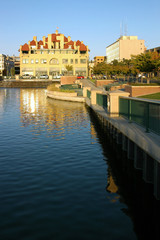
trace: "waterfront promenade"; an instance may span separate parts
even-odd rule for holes
[[[160,135],[153,133],[155,132],[149,131],[147,132],[145,128],[141,126],[134,122],[119,116],[115,117],[111,116],[111,114],[106,111],[103,107],[96,104],[92,104],[92,99],[87,97],[86,97],[85,101],[88,106],[92,109],[97,117],[103,125],[103,127],[108,129],[108,131],[113,138],[116,139],[116,142],[121,145],[123,150],[127,152],[127,156],[130,161],[133,161],[134,167],[142,171],[142,176],[145,182],[152,183],[154,186],[154,195],[156,199],[160,199]],[[95,87],[94,84],[87,80],[82,80],[81,83],[83,86],[83,88],[90,89],[90,93],[91,92],[99,91],[105,92],[100,88]],[[120,95],[119,91],[116,92]]]

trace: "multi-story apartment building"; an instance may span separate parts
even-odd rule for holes
[[[6,55],[2,54],[0,54],[0,76],[2,76],[6,75]]]
[[[104,62],[106,61],[106,56],[95,56],[94,59],[94,65],[98,65],[96,64]]]
[[[138,37],[136,36],[121,36],[117,41],[106,47],[106,51],[107,63],[111,63],[114,60],[122,61],[124,59],[131,59],[131,55],[137,55],[142,53],[146,50],[144,42],[144,40],[138,40]]]
[[[84,45],[83,41],[72,41],[70,36],[65,38],[64,34],[59,34],[57,29],[55,34],[50,34],[49,33],[47,37],[43,36],[42,40],[38,41],[36,36],[33,37],[33,40],[20,46],[20,75],[29,74],[37,77],[43,74],[46,74],[53,77],[60,74],[65,74],[67,70],[66,69],[66,65],[71,65],[73,70],[72,70],[71,74],[76,75],[82,74],[80,75],[88,76],[88,67],[89,51],[88,46]]]

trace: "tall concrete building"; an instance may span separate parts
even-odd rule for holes
[[[83,41],[72,41],[70,36],[66,38],[63,34],[59,34],[57,29],[55,34],[50,34],[49,33],[47,37],[43,36],[42,40],[38,41],[36,36],[33,37],[33,40],[20,46],[20,75],[27,74],[37,77],[43,74],[46,74],[51,77],[57,76],[57,75],[66,73],[66,65],[71,65],[73,70],[72,70],[71,74],[76,75],[80,75],[88,76],[88,69],[89,51],[88,46],[84,45]]]
[[[117,41],[106,47],[106,51],[107,63],[111,63],[114,60],[122,61],[124,59],[131,59],[131,55],[137,55],[145,52],[146,49],[145,46],[144,40],[138,40],[138,37],[136,36],[121,36]]]

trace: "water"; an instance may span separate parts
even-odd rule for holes
[[[159,232],[154,224],[153,220],[158,207],[155,208],[155,201],[151,198],[144,200],[144,191],[141,191],[142,183],[138,184],[133,188],[134,181],[129,182],[130,176],[125,175],[126,169],[122,175],[121,170],[115,163],[117,156],[116,151],[112,150],[113,143],[109,143],[106,136],[97,124],[93,116],[82,103],[72,103],[59,101],[46,98],[45,89],[0,89],[0,239],[5,240],[15,239],[18,240],[48,240],[52,239],[57,240],[116,240],[120,239],[127,240],[144,239],[148,233],[157,239]],[[146,224],[150,225],[150,232],[147,228]],[[151,210],[146,211],[145,205]]]

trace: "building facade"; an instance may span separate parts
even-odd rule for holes
[[[7,55],[7,56],[3,54],[0,54],[0,76],[9,76],[14,75],[15,71],[14,70],[14,63],[13,58]]]
[[[106,51],[107,63],[111,63],[114,60],[122,61],[124,59],[131,59],[131,55],[137,55],[145,52],[146,49],[145,46],[144,40],[138,40],[138,37],[136,36],[121,36],[117,41],[110,45],[106,47]]]
[[[6,55],[2,54],[0,54],[0,76],[4,76],[6,73]]]
[[[95,56],[94,59],[94,65],[97,65],[98,64],[106,61],[106,56]]]
[[[57,29],[55,34],[50,34],[49,33],[47,37],[43,36],[42,40],[38,41],[36,36],[33,37],[33,40],[20,46],[20,75],[27,74],[32,75],[38,77],[43,74],[47,74],[49,76],[53,77],[61,74],[65,75],[67,71],[66,67],[67,65],[72,66],[72,70],[69,74],[77,75],[81,75],[88,76],[88,69],[89,51],[88,46],[84,45],[82,41],[72,41],[70,36],[66,38],[63,34],[59,34]]]

